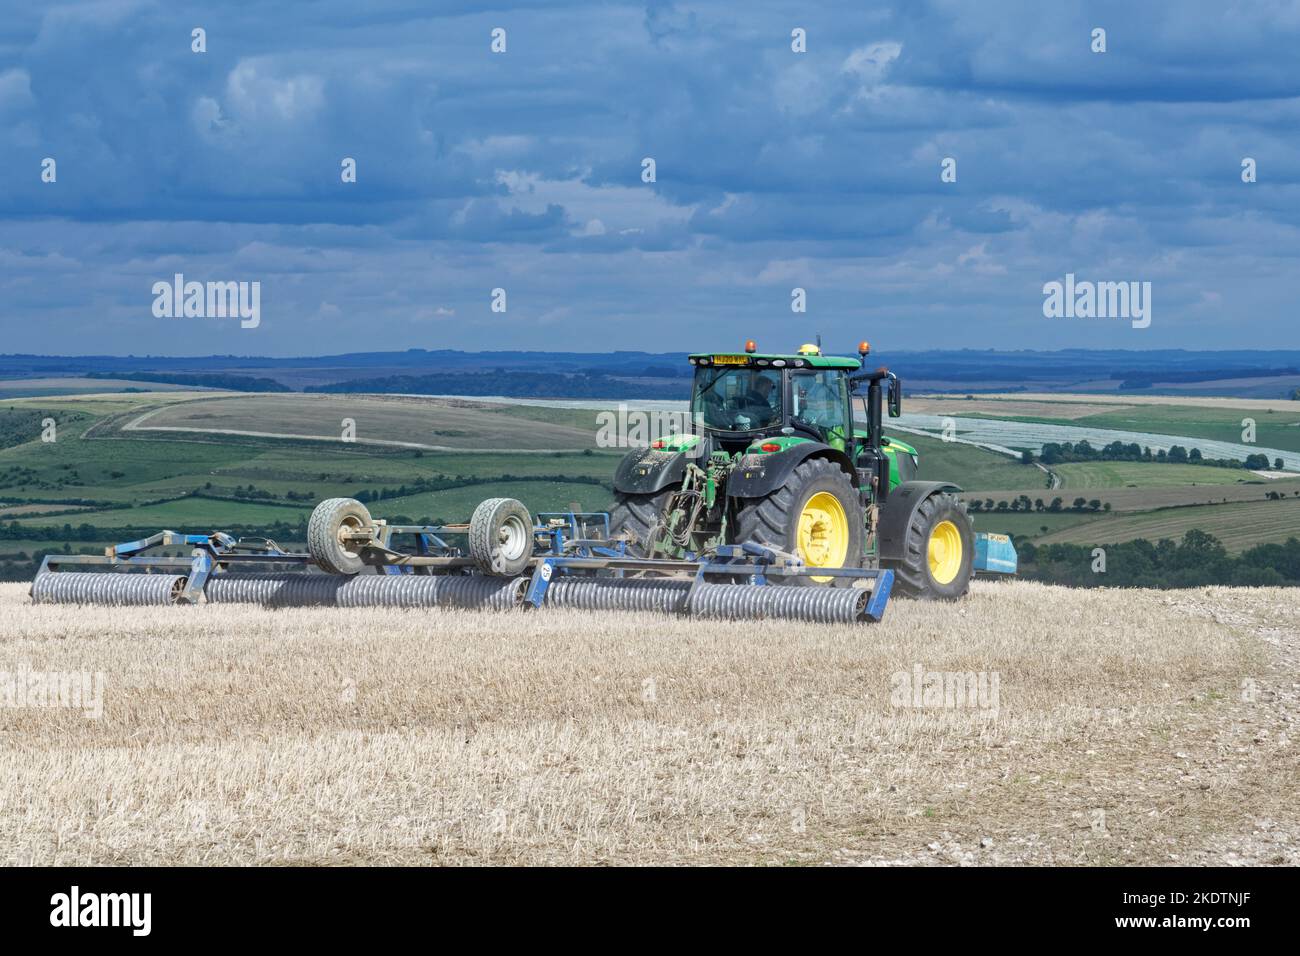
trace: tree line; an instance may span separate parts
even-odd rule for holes
[[[169,384],[247,392],[268,392],[283,393],[293,391],[289,387],[272,378],[218,373],[117,372],[92,372],[86,372],[86,378],[125,380],[146,383]]]
[[[1265,470],[1271,466],[1267,456],[1261,453],[1249,455],[1244,461],[1236,459],[1213,459],[1204,457],[1200,449],[1195,447],[1189,449],[1181,445],[1173,445],[1167,451],[1163,449],[1153,452],[1151,448],[1134,443],[1127,443],[1117,440],[1098,448],[1085,439],[1075,443],[1045,443],[1037,457],[1027,451],[1022,454],[1022,462],[1031,463],[1036,459],[1045,465],[1064,463],[1099,461],[1124,461],[1199,465],[1250,470]],[[1283,466],[1282,458],[1277,458],[1271,465],[1280,470]]]
[[[1257,545],[1235,556],[1229,554],[1221,542],[1211,534],[1198,529],[1187,530],[1181,541],[1140,539],[1099,547],[1091,545],[1017,543],[1020,578],[1073,587],[1121,587],[1171,589],[1213,586],[1300,586],[1300,541],[1292,537],[1282,544],[1270,543]]]

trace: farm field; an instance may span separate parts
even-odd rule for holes
[[[131,528],[148,527],[200,533],[231,527],[258,527],[278,522],[294,522],[310,513],[310,507],[294,507],[251,501],[234,501],[195,497],[112,510],[84,511],[66,515],[37,515],[24,520],[23,525],[37,531],[51,527],[62,527],[66,522],[76,527],[85,522],[102,528]]]
[[[1157,395],[1136,393],[1120,395],[1114,394],[1055,392],[1006,392],[980,394],[974,401],[1066,403],[1064,404],[1093,404],[1105,406],[1139,406],[1156,405],[1178,407],[1192,406],[1197,408],[1290,411],[1296,411],[1296,401],[1283,398],[1248,398],[1224,396],[1201,396]],[[966,395],[958,393],[936,393],[917,397],[938,401],[965,401]]]
[[[976,416],[1028,423],[1068,425],[1072,427],[1184,436],[1191,448],[1198,440],[1243,444],[1243,418],[1255,420],[1255,445],[1292,452],[1300,452],[1300,402],[1289,401],[1145,396],[1143,401],[1115,396],[981,396],[970,401],[962,397],[922,397],[906,403],[907,412],[964,417]]]
[[[119,432],[176,433],[302,438],[339,442],[345,421],[353,423],[355,442],[444,450],[578,450],[595,446],[595,430],[565,423],[595,419],[591,412],[550,409],[545,417],[532,414],[517,415],[511,405],[449,400],[370,395],[287,395],[211,397],[185,403],[167,404],[117,424]]]
[[[1092,415],[1074,422],[1079,425],[1130,431],[1170,433],[1185,436],[1190,440],[1203,439],[1227,442],[1242,442],[1243,419],[1252,418],[1255,423],[1255,442],[1262,447],[1272,447],[1294,452],[1300,450],[1300,402],[1295,402],[1295,408],[1283,411],[1270,409],[1254,410],[1178,405],[1167,406],[1153,405]]]
[[[979,532],[990,532],[1013,535],[1016,541],[1027,540],[1037,540],[1046,533],[1041,530],[1046,526],[1050,532],[1062,531],[1099,520],[1097,515],[1089,512],[1038,512],[982,511],[972,514],[975,529]]]
[[[1238,485],[1246,481],[1259,481],[1256,475],[1242,470],[1192,464],[1096,461],[1052,464],[1049,468],[1061,478],[1060,490],[1128,487],[1155,488],[1204,485],[1227,486]]]
[[[1215,505],[1238,502],[1265,502],[1269,493],[1293,498],[1300,490],[1300,478],[1271,481],[1260,479],[1256,482],[1233,485],[1199,485],[1195,486],[1155,485],[1148,487],[1133,487],[1047,490],[1043,488],[973,491],[962,496],[969,501],[1013,501],[1023,494],[1033,502],[1041,500],[1049,504],[1055,498],[1061,498],[1063,507],[1068,508],[1080,497],[1110,505],[1113,512],[1131,512],[1185,505]]]
[[[1281,543],[1292,537],[1300,538],[1300,498],[1292,497],[1285,500],[1167,508],[1142,513],[1101,516],[1092,521],[1053,531],[1034,540],[1036,544],[1064,543],[1095,544],[1112,544],[1142,538],[1153,541],[1163,538],[1178,540],[1189,530],[1198,529],[1216,537],[1230,553],[1241,552],[1257,544],[1273,542]]]
[[[146,384],[125,379],[92,379],[77,377],[40,377],[36,378],[22,378],[0,379],[0,400],[15,398],[98,394],[106,392],[167,392],[192,390],[190,386],[150,383]]]
[[[1046,480],[1045,474],[1032,465],[1025,465],[1009,457],[973,446],[900,431],[896,433],[899,439],[916,448],[921,460],[919,479],[952,481],[964,488],[972,490],[1022,486]]]
[[[380,515],[404,515],[416,520],[425,517],[453,522],[467,522],[477,505],[487,497],[512,497],[525,502],[533,514],[545,511],[568,511],[571,503],[577,503],[582,511],[607,511],[612,503],[612,492],[603,485],[551,481],[503,482],[478,483],[460,488],[383,500],[370,506],[374,513]]]
[[[80,610],[28,604],[23,584],[0,585],[0,669],[102,673],[102,719],[87,719],[79,709],[0,708],[0,860],[5,864],[253,864],[718,863],[772,865],[931,864],[1300,864],[1300,811],[1294,799],[1297,644],[1300,596],[1295,590],[1126,591],[1121,610],[1111,594],[1022,583],[981,583],[958,605],[894,601],[880,626],[735,627],[639,614],[598,616],[575,612],[486,614],[388,609],[263,609],[251,606]],[[915,670],[997,675],[997,694],[971,706],[918,708],[894,690]],[[1248,676],[1260,691],[1246,702],[1239,688]]]

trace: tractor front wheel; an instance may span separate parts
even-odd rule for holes
[[[749,541],[799,555],[809,568],[859,568],[862,562],[864,526],[858,494],[849,477],[834,461],[812,458],[798,464],[783,487],[762,498],[745,501],[737,516],[734,540],[738,543]],[[854,579],[827,575],[809,578],[790,578],[787,583],[851,587]]]
[[[954,600],[966,594],[973,571],[975,537],[972,522],[963,504],[952,494],[940,493],[926,498],[914,512],[906,534],[902,559],[884,563],[895,571],[895,585],[900,593],[921,599],[938,600]]]

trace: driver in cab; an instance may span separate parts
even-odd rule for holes
[[[767,426],[779,419],[779,410],[774,402],[777,395],[775,387],[776,381],[772,375],[760,373],[753,377],[749,388],[740,399],[739,412],[750,421],[750,427],[758,428]]]

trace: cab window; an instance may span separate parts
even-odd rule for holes
[[[825,370],[821,371],[794,371],[791,376],[792,417],[820,426],[826,432],[829,442],[842,448],[847,433],[847,404],[848,400],[846,376],[836,371]]]
[[[745,367],[715,366],[697,369],[692,407],[693,419],[707,427],[718,430],[742,432],[767,428],[779,424],[781,417],[781,386],[780,371]]]

